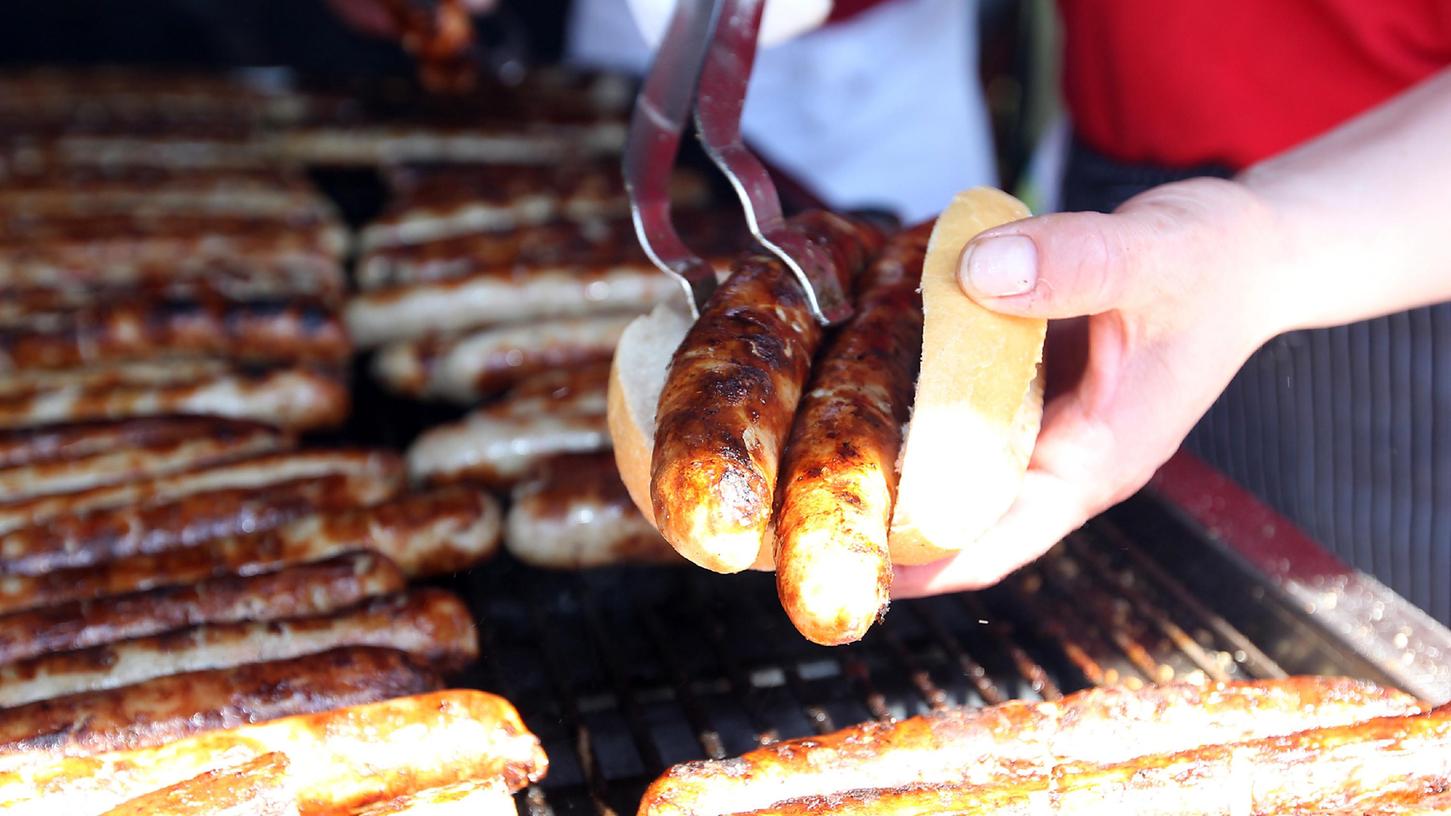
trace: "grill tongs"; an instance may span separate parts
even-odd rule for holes
[[[685,245],[672,223],[669,184],[683,130],[692,105],[697,132],[708,155],[738,192],[752,236],[791,270],[804,290],[812,313],[824,325],[836,324],[851,316],[851,306],[836,276],[829,255],[784,220],[777,191],[765,166],[743,145],[740,120],[755,53],[764,0],[677,0],[670,24],[635,104],[622,165],[636,232],[648,256],[660,269],[682,281],[693,318],[697,316],[718,285],[713,267]]]

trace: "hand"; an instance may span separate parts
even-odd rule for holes
[[[1290,262],[1276,216],[1261,197],[1237,182],[1199,179],[1158,187],[1128,201],[1115,214],[1069,213],[1027,219],[990,230],[965,247],[959,278],[969,297],[998,312],[1050,319],[1045,351],[1047,398],[1041,432],[1017,501],[993,530],[960,554],[933,564],[897,568],[892,593],[901,598],[988,586],[1037,557],[1092,516],[1137,491],[1170,456],[1251,353],[1280,330],[1278,269]]]
[[[397,39],[406,33],[399,28],[397,15],[394,8],[397,3],[389,0],[326,0],[336,14],[356,30],[374,37]],[[482,14],[490,12],[496,8],[498,0],[463,0],[463,6],[470,14]]]

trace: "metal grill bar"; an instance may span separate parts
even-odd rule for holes
[[[993,590],[895,602],[889,615],[857,645],[821,648],[800,638],[780,608],[771,575],[718,576],[693,568],[614,568],[579,574],[549,574],[501,558],[465,581],[479,618],[486,661],[460,680],[499,690],[514,700],[555,761],[551,776],[520,800],[531,816],[573,816],[590,813],[628,816],[644,789],[666,765],[689,759],[726,757],[775,740],[824,733],[862,720],[885,719],[961,704],[993,704],[1017,697],[1058,699],[1066,692],[1097,684],[1137,684],[1200,673],[1211,679],[1281,676],[1285,672],[1221,616],[1179,583],[1117,526],[1100,521]]]
[[[1188,591],[1184,586],[1144,553],[1116,523],[1107,519],[1100,519],[1091,527],[1091,532],[1114,546],[1126,557],[1135,571],[1143,575],[1147,582],[1173,597],[1180,605],[1216,636],[1231,646],[1235,661],[1242,664],[1253,676],[1267,678],[1288,677],[1288,672],[1233,626],[1220,614],[1214,611]]]
[[[1209,678],[1216,681],[1225,681],[1239,674],[1232,659],[1217,660],[1172,619],[1168,612],[1149,599],[1139,588],[1133,572],[1115,570],[1099,551],[1088,545],[1081,535],[1073,535],[1068,542],[1071,551],[1089,565],[1099,579],[1112,587],[1133,606],[1138,615],[1152,623],[1172,644]],[[1216,653],[1227,658],[1227,652]]]

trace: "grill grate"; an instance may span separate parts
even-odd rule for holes
[[[904,717],[943,707],[988,705],[1014,698],[1051,700],[1093,684],[1137,685],[1186,678],[1232,679],[1282,677],[1287,671],[1161,565],[1161,559],[1124,531],[1154,501],[1140,496],[1059,545],[1049,556],[990,590],[895,603],[886,618],[858,645],[832,648],[816,646],[799,637],[779,607],[772,576],[754,573],[723,577],[691,567],[624,567],[581,573],[546,573],[505,558],[456,579],[478,614],[485,658],[467,681],[507,695],[544,742],[553,764],[548,778],[520,800],[530,814],[633,814],[645,787],[670,764],[692,759],[730,756],[776,740],[821,733],[866,720]],[[1183,526],[1173,540],[1194,547],[1193,533]]]
[[[1052,554],[991,590],[897,603],[860,644],[829,649],[799,637],[780,608],[771,575],[718,576],[692,567],[616,568],[576,574],[538,571],[504,557],[451,581],[476,612],[484,658],[457,682],[501,693],[514,702],[551,757],[550,776],[519,799],[521,811],[536,816],[633,814],[646,787],[670,764],[693,759],[729,757],[773,741],[828,732],[861,721],[909,716],[942,707],[991,705],[1015,698],[1051,700],[1090,685],[1118,683],[1132,686],[1178,678],[1242,679],[1283,677],[1288,673],[1339,673],[1393,682],[1378,664],[1313,622],[1258,570],[1210,542],[1205,533],[1151,497],[1138,495],[1059,545]],[[353,366],[353,419],[333,440],[404,448],[423,428],[458,417],[460,408],[401,400],[377,388],[363,359]],[[354,224],[376,209],[382,196],[376,178],[333,173],[317,180],[347,207]]]

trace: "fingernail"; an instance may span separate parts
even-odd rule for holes
[[[1033,289],[1037,279],[1037,256],[1035,244],[1030,238],[1020,235],[1001,235],[970,242],[964,253],[959,270],[959,283],[971,293],[992,297],[1004,297],[1025,294]]]

